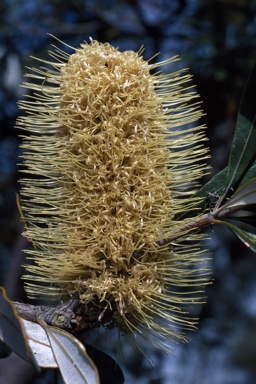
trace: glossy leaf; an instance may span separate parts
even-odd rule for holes
[[[34,365],[37,370],[40,371],[40,369],[29,346],[27,336],[22,322],[17,312],[15,307],[11,301],[7,298],[6,292],[4,288],[0,287],[0,340],[4,341],[9,347],[11,349],[22,358],[28,362]]]
[[[227,189],[235,185],[236,182],[240,179],[255,155],[256,151],[256,110],[255,106],[256,90],[256,64],[251,72],[247,81],[246,87],[243,95],[238,114],[236,128],[232,144],[228,165],[226,183]]]
[[[256,178],[254,178],[249,181],[236,191],[228,201],[223,205],[219,211],[229,208],[233,207],[237,207],[239,210],[239,207],[243,208],[245,206],[253,204],[256,204]]]
[[[247,171],[248,166],[253,159],[256,153],[256,110],[255,105],[256,83],[256,64],[251,72],[247,82],[240,106],[237,119],[236,128],[230,153],[228,166],[217,174],[206,183],[194,196],[205,197],[205,199],[210,200],[209,196],[213,194],[221,196],[221,195],[226,194],[227,190],[236,184],[240,180],[240,185],[242,185],[250,180],[251,178],[256,177],[256,163],[255,161]],[[203,202],[198,205],[203,206],[204,202]]]
[[[240,186],[242,186],[247,182],[251,180],[252,178],[256,178],[256,161],[255,161],[243,177],[240,183]]]
[[[247,231],[243,230],[235,225],[234,225],[229,222],[225,221],[217,221],[215,222],[223,225],[229,228],[244,244],[246,246],[256,253],[256,235]]]
[[[45,368],[58,368],[58,364],[57,364],[54,356],[46,333],[42,326],[36,323],[22,319],[28,338],[28,341],[31,349],[39,366]]]
[[[198,190],[195,194],[195,196],[201,197],[205,197],[210,198],[208,197],[212,194],[216,194],[220,196],[221,196],[225,189],[225,184],[227,168],[225,168],[214,176]]]
[[[47,325],[42,319],[38,319],[39,323],[44,329],[48,337],[49,342],[63,378],[66,384],[99,384],[99,376],[96,367],[87,354],[85,348],[81,342],[68,333],[60,329]]]
[[[196,205],[197,210],[198,208],[203,210],[210,206],[216,204],[217,200],[222,196],[225,191],[225,185],[227,168],[225,168],[214,176],[197,191],[194,195],[194,197],[199,197],[204,199]]]

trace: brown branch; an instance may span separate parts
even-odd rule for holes
[[[201,216],[201,217],[195,219],[171,232],[169,237],[157,241],[158,246],[162,246],[167,245],[183,236],[192,230],[195,230],[203,228],[209,225],[213,225],[214,224],[219,223],[219,219],[224,219],[231,215],[231,214],[240,210],[244,207],[239,205],[230,207],[224,207],[226,206],[219,207],[219,204],[217,203],[216,207],[210,212]]]
[[[214,223],[214,218],[213,214],[209,213],[203,215],[197,219],[193,220],[190,222],[180,227],[172,232],[168,238],[166,238],[156,241],[159,246],[167,245],[183,236],[192,230],[196,230],[205,227]]]
[[[14,304],[20,316],[28,321],[37,322],[39,318],[44,320],[47,324],[61,328],[71,332],[75,333],[108,324],[108,327],[112,323],[111,318],[113,311],[108,308],[105,303],[92,302],[88,304],[81,304],[76,296],[69,300],[56,306],[38,306],[16,302]]]
[[[78,306],[79,302],[76,298],[71,298],[71,299],[57,306],[38,306],[16,302],[14,304],[20,316],[29,321],[36,322],[41,317],[47,324],[67,329],[71,328],[75,316],[74,309]]]

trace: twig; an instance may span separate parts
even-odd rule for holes
[[[25,319],[37,323],[39,318],[44,320],[47,324],[61,328],[69,331],[75,333],[98,327],[107,323],[110,325],[112,310],[107,308],[105,303],[92,302],[88,304],[81,304],[76,296],[69,300],[56,306],[38,306],[16,302],[14,304],[20,316]]]
[[[211,212],[207,213],[196,219],[195,219],[171,232],[169,238],[165,238],[158,241],[157,242],[158,245],[161,246],[169,244],[174,241],[183,236],[192,230],[195,230],[203,228],[209,225],[213,225],[214,224],[219,223],[219,219],[225,219],[233,213],[238,211],[243,207],[238,205],[236,206],[228,207],[222,206],[220,208],[218,202],[215,208]]]
[[[176,240],[189,232],[194,229],[199,229],[207,226],[213,223],[214,219],[214,216],[210,213],[209,213],[201,216],[201,217],[186,224],[173,231],[168,238],[165,238],[157,241],[157,245],[162,246],[168,244]]]

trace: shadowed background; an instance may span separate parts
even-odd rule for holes
[[[21,235],[22,230],[15,198],[18,189],[18,157],[21,153],[17,131],[14,127],[18,111],[16,103],[25,91],[19,87],[27,66],[36,65],[28,55],[45,58],[53,40],[46,33],[52,34],[74,47],[90,37],[117,46],[122,50],[138,50],[142,45],[146,48],[143,56],[147,59],[160,52],[158,61],[178,54],[183,60],[165,70],[172,70],[189,67],[203,101],[204,116],[203,121],[208,127],[207,134],[210,140],[212,175],[222,169],[227,163],[239,103],[248,74],[255,60],[256,36],[256,2],[244,0],[217,1],[197,0],[61,0],[2,0],[0,6],[0,175],[0,284],[5,286],[11,299],[25,301],[26,297],[20,279],[24,259],[21,250],[28,245]],[[194,309],[194,314],[200,317],[199,331],[188,336],[193,340],[187,345],[177,346],[176,357],[166,356],[145,345],[146,353],[152,357],[156,368],[152,369],[129,345],[124,343],[119,360],[126,378],[126,383],[151,384],[255,384],[256,366],[256,256],[250,252],[228,232],[214,227],[210,246],[214,259],[210,262],[214,284],[207,288],[208,304]],[[43,372],[40,378],[34,378],[34,373],[12,355],[9,359],[0,360],[0,378],[4,378],[6,384],[19,383],[52,383],[50,373]],[[96,336],[90,336],[89,343],[95,337],[98,345],[113,355],[117,341],[116,335],[105,337],[105,332],[96,332]]]

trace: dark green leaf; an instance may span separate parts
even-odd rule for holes
[[[196,192],[195,196],[206,198],[198,206],[202,208],[206,201],[210,201],[210,195],[217,195],[221,197],[224,193],[226,195],[227,190],[236,184],[241,179],[239,184],[242,185],[249,181],[251,178],[256,177],[256,162],[247,170],[254,157],[256,154],[256,102],[256,64],[249,75],[238,113],[236,128],[230,153],[228,167],[217,174],[203,186],[200,190]]]
[[[196,205],[195,209],[196,207],[203,210],[210,206],[214,206],[219,198],[222,196],[225,191],[225,184],[227,168],[225,168],[214,176],[197,191],[194,195],[194,197],[204,198]]]
[[[219,210],[219,212],[226,209],[235,207],[238,209],[242,208],[249,205],[256,204],[256,178],[254,178],[250,180],[250,181],[246,183],[233,194],[229,199]]]
[[[204,197],[208,198],[212,194],[221,196],[225,189],[225,184],[227,168],[225,168],[214,176],[196,192],[194,196],[199,197]]]
[[[256,64],[253,68],[247,81],[246,87],[243,95],[238,114],[236,128],[233,140],[228,164],[226,184],[227,189],[235,185],[236,182],[240,179],[255,155],[256,151],[256,127],[255,123],[256,113]]]
[[[253,178],[256,178],[256,161],[255,161],[244,176],[243,177],[240,183],[240,186],[244,185],[245,183],[249,181]]]
[[[256,235],[247,231],[243,230],[235,225],[231,224],[230,222],[224,221],[216,221],[216,223],[221,224],[229,228],[244,244],[246,246],[256,253]]]
[[[27,336],[22,322],[12,302],[7,298],[6,292],[4,288],[0,287],[0,339],[6,343],[12,350],[22,358],[28,362],[34,365],[37,370],[40,371],[32,352],[31,351],[28,342]]]
[[[97,368],[99,373],[100,379],[100,384],[123,384],[125,381],[123,373],[120,367],[114,359],[110,356],[91,345],[85,344],[86,349],[87,353],[93,361]]]
[[[0,358],[5,358],[9,356],[11,354],[12,350],[1,340],[0,341]]]
[[[22,319],[28,337],[28,341],[31,349],[39,366],[45,368],[58,368],[58,365],[53,354],[52,349],[50,344],[46,333],[42,326],[36,323]]]
[[[57,362],[64,381],[67,384],[100,384],[98,373],[96,367],[87,354],[84,345],[70,334],[60,329],[47,325],[42,319],[38,319],[39,323],[44,329],[48,337],[54,355]]]

